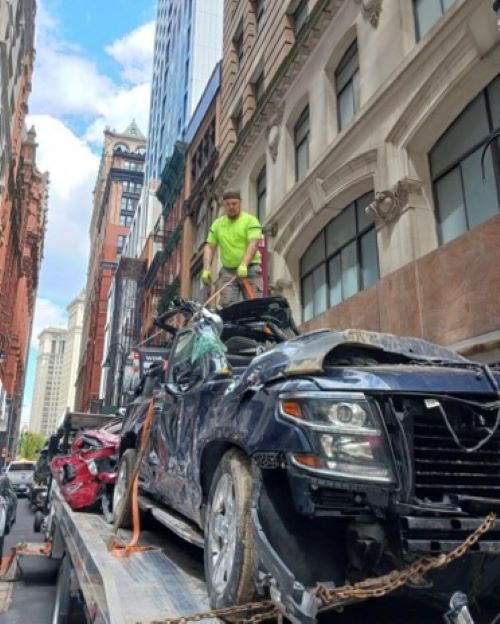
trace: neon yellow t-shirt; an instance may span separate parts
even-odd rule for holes
[[[230,219],[225,215],[218,218],[212,223],[207,239],[207,243],[219,246],[222,266],[233,269],[239,266],[245,254],[249,241],[258,240],[262,237],[262,227],[257,217],[248,213],[242,211],[236,219]],[[260,264],[261,260],[260,252],[256,252],[251,262]]]

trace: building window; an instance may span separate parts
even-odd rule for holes
[[[298,4],[293,13],[293,19],[294,33],[296,38],[297,38],[305,25],[307,21],[308,15],[308,0],[301,0]]]
[[[256,28],[257,34],[261,29],[263,24],[264,18],[264,4],[265,4],[264,0],[254,0],[254,7],[256,24]]]
[[[442,16],[447,9],[453,4],[455,0],[413,0],[417,41],[421,39]]]
[[[203,200],[197,211],[194,238],[194,251],[197,252],[202,246],[205,242],[208,234],[208,225],[209,211],[207,203],[205,200]]]
[[[125,179],[122,183],[122,189],[123,193],[127,193],[137,195],[139,195],[141,191],[142,187],[143,186],[139,183],[132,182]]]
[[[266,199],[267,189],[266,170],[266,166],[264,165],[257,176],[256,183],[257,209],[257,215],[260,222],[262,223],[265,218],[266,214]]]
[[[124,213],[120,213],[120,224],[121,226],[130,227],[133,218],[131,214]]]
[[[135,209],[137,201],[135,198],[129,197],[122,197],[121,199],[121,203],[120,208],[121,212],[131,212],[133,213]]]
[[[373,200],[373,192],[364,195],[348,206],[317,235],[302,257],[300,265],[302,309],[303,321],[307,321],[371,285],[379,279],[378,253],[375,226],[372,217],[366,213],[366,208]]]
[[[241,68],[243,60],[244,50],[244,40],[243,25],[241,21],[234,38],[233,43],[238,65],[238,68]]]
[[[113,150],[116,153],[127,153],[128,151],[128,147],[126,144],[122,143],[117,143],[119,144],[115,144]]]
[[[127,238],[123,235],[118,235],[117,238],[117,255],[121,255],[122,253],[125,242],[125,238]]]
[[[500,75],[470,103],[439,139],[432,149],[429,155],[437,217],[439,242],[444,244],[454,239],[500,212],[500,163],[498,142],[491,143],[485,154],[485,181],[482,180],[480,161],[483,148],[491,132],[500,129]]]
[[[254,84],[253,82],[254,92],[255,102],[258,103],[261,101],[264,91],[264,74],[262,70],[255,80]]]
[[[302,112],[294,128],[295,165],[295,178],[298,183],[305,175],[309,167],[309,135],[310,131],[309,122],[309,107],[307,106]]]
[[[232,117],[233,126],[235,133],[237,137],[240,135],[243,125],[243,118],[242,107],[240,106],[235,112]]]
[[[335,72],[335,80],[337,99],[337,108],[338,124],[339,130],[342,130],[352,119],[359,110],[359,68],[357,42],[354,42],[344,55]]]

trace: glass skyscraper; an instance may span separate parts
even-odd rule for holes
[[[171,154],[176,140],[184,140],[186,130],[192,115],[216,64],[222,55],[223,0],[158,0],[158,4],[150,110],[146,176],[148,180],[159,178],[166,161]]]

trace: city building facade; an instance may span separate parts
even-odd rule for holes
[[[75,407],[76,381],[77,379],[82,337],[84,310],[85,312],[85,292],[82,292],[67,306],[68,320],[61,380],[61,403],[64,409],[73,411]]]
[[[100,397],[103,401],[103,406],[116,407],[122,406],[122,394],[123,376],[126,358],[132,347],[140,340],[141,320],[141,303],[143,299],[142,282],[144,264],[142,260],[121,256],[108,295],[107,317],[104,342]]]
[[[43,247],[46,219],[48,184],[48,175],[40,172],[36,165],[36,134],[34,128],[27,130],[25,124],[34,58],[34,32],[36,4],[33,0],[6,0],[0,4],[0,411],[0,448],[14,451],[19,431],[27,358]]]
[[[42,331],[38,337],[39,342],[34,386],[30,420],[30,429],[48,436],[56,430],[66,408],[67,393],[63,387],[63,376],[67,330],[63,328],[47,328]]]
[[[95,401],[99,401],[104,338],[110,286],[120,257],[123,253],[124,245],[143,185],[145,150],[146,140],[133,121],[123,133],[108,130],[104,131],[104,145],[94,195],[94,201],[90,230],[90,252],[87,279],[85,308],[79,369],[78,373],[75,406],[78,411],[87,411]]]
[[[223,0],[212,0],[208,2],[201,0],[158,0],[150,107],[145,186],[126,244],[125,255],[140,258],[160,216],[161,208],[158,203],[150,199],[157,189],[164,170],[173,153],[177,141],[185,142],[189,123],[209,79],[222,54],[222,30]]]
[[[479,0],[406,0],[400,1],[331,0],[241,3],[225,0],[224,49],[222,77],[220,165],[214,190],[219,197],[227,186],[241,188],[244,208],[259,214],[264,223],[270,255],[269,277],[272,291],[287,296],[304,330],[322,327],[356,327],[424,337],[488,362],[500,360],[500,290],[492,286],[500,281],[500,165],[497,142],[487,143],[493,131],[500,129],[500,35],[490,3]],[[282,58],[262,80],[256,69],[261,58],[265,68],[276,48],[282,50]],[[268,39],[269,28],[282,35],[280,42]],[[483,176],[480,163],[483,151],[485,155]],[[275,5],[284,4],[284,15]]]
[[[187,145],[184,178],[184,201],[182,211],[182,226],[180,296],[202,302],[205,298],[206,292],[201,283],[201,273],[203,266],[203,249],[211,222],[214,202],[211,190],[218,161],[219,121],[221,70],[221,62],[216,67],[209,81],[188,127],[186,138]]]
[[[182,212],[184,201],[184,180],[186,144],[178,140],[162,172],[161,181],[156,194],[162,206],[162,211],[153,232],[162,239],[162,248],[155,258],[145,277],[144,315],[142,325],[142,332],[143,338],[150,336],[154,330],[153,319],[158,313],[162,313],[169,305],[173,298],[179,295],[180,290],[182,228]],[[156,306],[154,299],[159,295]]]

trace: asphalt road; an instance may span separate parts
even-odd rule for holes
[[[44,557],[22,557],[19,562],[21,573],[21,579],[13,584],[13,591],[10,606],[7,612],[0,614],[0,624],[49,624],[51,621],[53,602],[55,594],[55,580],[58,566],[52,561]],[[20,542],[36,542],[44,540],[40,533],[33,533],[33,515],[28,508],[28,504],[25,498],[18,499],[17,520],[10,534],[5,539],[4,554],[8,552],[10,548]]]

